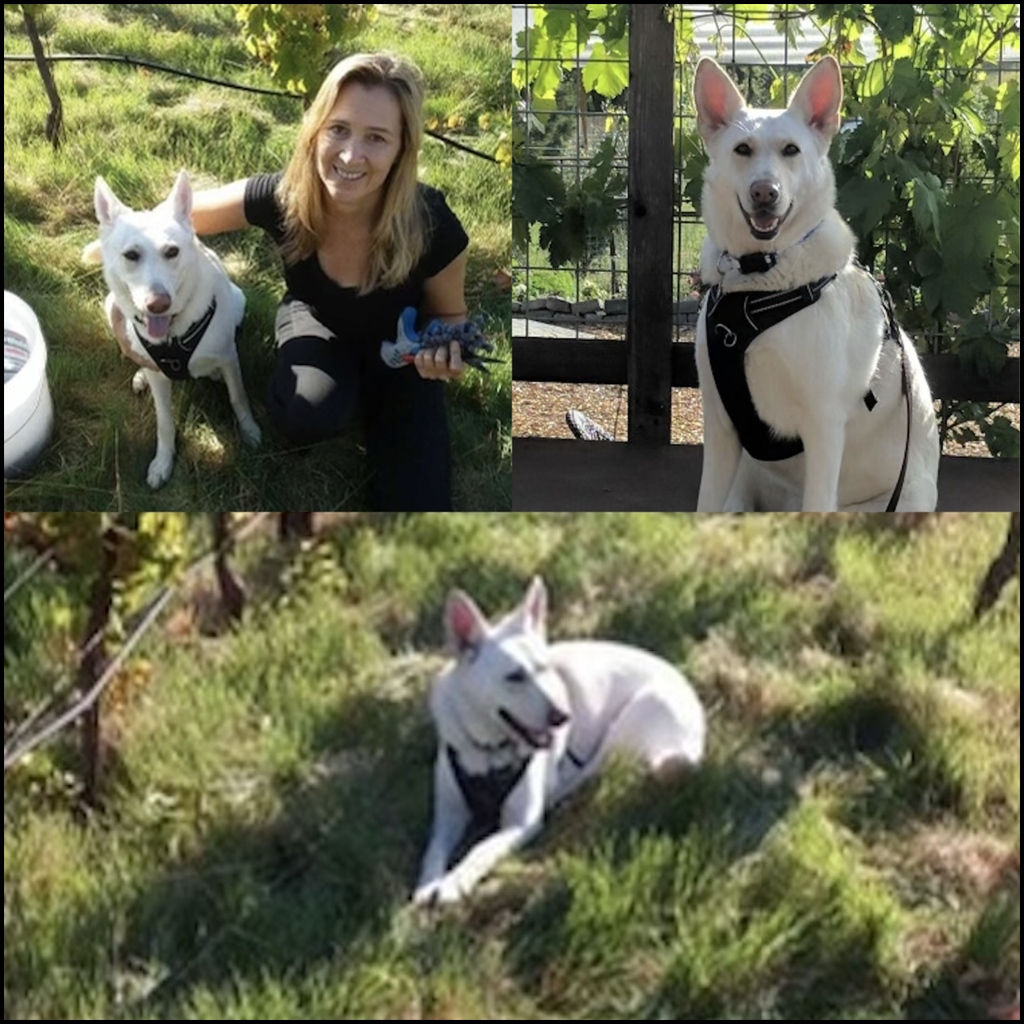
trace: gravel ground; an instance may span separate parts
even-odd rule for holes
[[[513,382],[513,436],[567,438],[574,437],[566,424],[565,415],[569,409],[579,409],[618,439],[626,440],[628,431],[628,400],[626,387],[622,385],[590,385]],[[702,412],[699,392],[694,389],[672,389],[672,443],[700,444],[702,440]],[[943,454],[989,456],[988,448],[979,433],[978,440],[964,444],[947,443]],[[1011,406],[1000,410],[1020,429],[1020,406]]]

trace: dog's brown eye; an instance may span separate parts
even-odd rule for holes
[[[177,257],[180,251],[178,247],[174,247],[172,246],[165,250],[165,257],[169,259],[173,259]]]
[[[527,680],[527,673],[521,668],[508,673],[505,678],[509,683],[525,683]]]
[[[132,249],[133,250],[128,250],[123,253],[123,257],[130,262],[136,262],[140,260],[141,256],[139,251]]]
[[[752,155],[752,150],[749,144],[745,143],[740,143],[735,147],[734,152],[738,155],[746,157]]]
[[[790,143],[783,148],[782,153],[784,156],[789,157],[799,155],[800,151],[798,147],[794,144]]]

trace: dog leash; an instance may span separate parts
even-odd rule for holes
[[[907,416],[905,446],[901,466],[895,487],[886,508],[886,512],[895,512],[897,507],[902,490],[908,465],[911,433],[912,407],[905,349],[892,298],[887,289],[860,264],[856,265],[875,282],[886,319],[886,333],[882,341],[893,339],[899,347],[901,371],[901,388],[904,396]],[[869,391],[871,398],[877,403],[873,392]]]

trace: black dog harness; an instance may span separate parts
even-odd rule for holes
[[[508,796],[521,779],[529,764],[528,758],[499,769],[494,769],[482,774],[470,774],[463,767],[454,748],[449,745],[446,749],[448,760],[472,818],[471,827],[483,834],[488,834],[497,830],[500,825],[501,808]]]
[[[783,292],[748,291],[723,293],[719,285],[713,286],[708,294],[705,314],[708,351],[716,387],[743,446],[752,457],[762,461],[778,461],[801,453],[805,449],[800,438],[779,438],[756,412],[749,388],[744,365],[747,349],[760,334],[797,312],[816,303],[826,286],[836,278],[834,274],[801,287]]]
[[[779,437],[757,412],[750,392],[745,370],[745,356],[749,347],[760,334],[797,312],[814,304],[837,275],[833,274],[787,291],[759,291],[723,292],[719,284],[709,290],[704,308],[708,352],[716,387],[743,447],[752,457],[761,461],[780,461],[804,452],[804,445],[801,437]],[[883,342],[891,340],[900,346],[902,389],[907,405],[907,439],[902,466],[887,511],[894,511],[902,489],[909,453],[911,410],[908,378],[903,346],[891,298],[881,285],[875,281],[885,318]],[[745,274],[769,271],[778,260],[775,253],[758,253],[738,258],[739,270]],[[870,389],[863,398],[869,412],[877,405],[877,398]]]
[[[189,379],[188,365],[193,352],[203,337],[214,317],[217,308],[215,298],[204,315],[189,327],[185,333],[179,336],[171,336],[164,342],[153,342],[146,338],[139,329],[139,322],[137,318],[133,325],[137,339],[164,375],[171,379],[178,380]]]

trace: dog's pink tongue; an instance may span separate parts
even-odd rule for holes
[[[148,336],[153,339],[162,339],[168,335],[170,326],[171,318],[165,315],[147,315],[146,320],[146,328]]]
[[[760,212],[753,215],[752,220],[757,229],[764,231],[770,231],[778,225],[779,218],[773,214],[765,212]]]

